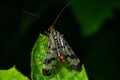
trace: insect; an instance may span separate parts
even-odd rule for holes
[[[75,54],[67,42],[64,38],[62,34],[59,33],[61,32],[56,31],[54,27],[55,24],[58,18],[62,12],[70,3],[68,4],[64,7],[56,18],[53,24],[53,26],[49,26],[51,27],[47,30],[49,31],[48,35],[50,42],[49,40],[48,47],[47,52],[46,52],[44,61],[42,67],[42,72],[44,76],[49,76],[53,74],[55,72],[56,68],[56,61],[59,60],[63,65],[66,61],[68,65],[69,64],[70,67],[75,70],[80,70],[80,61],[79,59]]]

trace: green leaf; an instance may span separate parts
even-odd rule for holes
[[[88,78],[83,64],[82,67],[82,68],[80,72],[74,71],[75,70],[70,70],[64,66],[60,64],[56,64],[61,67],[58,72],[56,72],[53,76],[47,77],[42,75],[42,66],[46,52],[48,45],[49,40],[48,37],[44,36],[45,35],[40,34],[37,41],[36,42],[32,50],[31,57],[31,70],[32,68],[31,76],[32,80],[88,80]]]
[[[29,80],[28,77],[25,76],[15,68],[15,66],[7,70],[0,70],[0,80]]]

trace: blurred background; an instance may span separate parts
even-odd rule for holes
[[[0,69],[7,69],[15,65],[18,70],[19,70],[25,75],[30,77],[30,54],[33,46],[37,39],[39,35],[39,33],[44,33],[53,23],[53,22],[58,14],[64,6],[71,2],[71,3],[63,12],[57,21],[55,25],[56,30],[62,33],[67,41],[81,61],[81,64],[84,64],[87,73],[90,79],[91,80],[118,80],[119,78],[120,67],[119,63],[120,59],[120,53],[119,49],[120,41],[119,37],[120,35],[120,0],[71,0],[73,1],[67,0],[23,0],[25,1],[19,0],[21,1],[17,0],[13,1],[12,0],[8,1],[3,1],[5,2],[0,1]],[[34,14],[38,15],[39,16],[35,16],[28,14],[24,13],[24,11],[27,11]]]

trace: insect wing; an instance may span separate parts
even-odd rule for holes
[[[67,42],[63,37],[62,35],[58,36],[60,37],[60,39],[62,47],[63,53],[65,57],[66,62],[74,69],[76,70],[80,70],[80,61],[78,57],[76,56],[74,52],[71,48]]]
[[[42,68],[42,72],[44,76],[49,76],[53,74],[55,72],[56,62],[57,58],[56,60],[57,55],[55,49],[54,38],[53,40],[51,33],[49,37],[50,37],[49,45],[48,43],[48,49],[45,56],[44,62]]]

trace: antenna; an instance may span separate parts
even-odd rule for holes
[[[41,17],[37,15],[24,10],[22,10],[22,12],[28,14],[36,17],[38,18]]]
[[[52,26],[54,26],[58,19],[62,13],[71,3],[70,1],[59,13],[54,21]]]
[[[71,3],[70,1],[68,4],[64,6],[55,19],[52,25],[53,27],[55,25],[58,19],[62,13]],[[22,12],[36,17],[38,18],[41,17],[37,15],[27,11],[23,10],[22,11]]]

